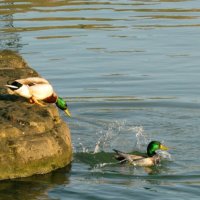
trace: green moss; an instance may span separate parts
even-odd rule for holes
[[[5,165],[2,165],[0,169],[0,180],[14,178],[31,176],[35,174],[43,174],[48,173],[59,168],[65,167],[67,165],[71,163],[72,152],[69,152],[66,154],[53,157],[46,158],[35,161],[31,161],[28,163],[23,163],[17,160],[15,163],[14,159],[12,162],[9,162],[13,164],[9,166]]]

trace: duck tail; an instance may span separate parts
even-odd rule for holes
[[[115,149],[112,150],[116,153],[115,158],[117,160],[121,162],[122,163],[126,162],[127,160],[127,154]]]
[[[117,154],[122,154],[124,153],[118,150],[114,149],[112,150]]]
[[[11,89],[18,89],[18,87],[13,85],[4,85],[7,87]]]
[[[16,90],[20,88],[21,86],[22,88],[22,84],[16,81],[12,82],[11,85],[8,81],[6,86],[5,84],[5,86],[12,90]]]

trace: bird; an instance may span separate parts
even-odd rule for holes
[[[125,153],[115,149],[112,150],[115,151],[116,155],[115,154],[115,159],[120,161],[120,163],[127,162],[135,166],[144,167],[149,167],[154,166],[160,163],[161,159],[161,156],[156,153],[157,150],[161,150],[165,151],[169,149],[168,147],[162,144],[158,141],[152,141],[148,144],[147,149],[147,154],[145,155],[137,155]]]
[[[31,104],[36,104],[40,106],[44,106],[44,105],[41,101],[45,102],[46,103],[55,103],[57,107],[64,111],[71,118],[71,114],[68,108],[67,104],[64,99],[58,96],[55,92],[51,84],[45,79],[41,77],[29,77],[27,78],[21,79],[17,79],[10,83],[9,84],[9,80],[5,86],[8,88],[8,92],[11,94],[14,94],[27,98]]]

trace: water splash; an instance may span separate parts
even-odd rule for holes
[[[92,170],[100,170],[103,168],[115,165],[119,162],[115,160],[114,155],[113,149],[118,149],[125,152],[134,152],[132,151],[146,152],[147,144],[152,140],[149,134],[145,132],[143,126],[134,126],[130,124],[125,121],[114,121],[114,122],[106,124],[106,126],[102,126],[101,129],[97,131],[95,135],[94,134],[92,139],[90,134],[90,142],[93,141],[95,142],[93,144],[89,143],[85,145],[81,138],[78,138],[79,143],[79,151],[75,155],[76,160],[81,162],[86,163],[90,166]],[[167,152],[162,151],[158,151],[158,153],[162,158],[164,160],[171,160],[171,155]]]
[[[172,160],[172,157],[170,153],[166,151],[158,150],[156,152],[159,156],[160,154],[160,157],[164,160]]]
[[[134,126],[130,125],[125,121],[115,121],[115,122],[108,124],[108,128],[106,130],[102,130],[96,133],[97,136],[101,135],[100,136],[95,145],[93,153],[97,153],[103,151],[107,152],[108,151],[112,151],[113,148],[121,149],[125,151],[129,151],[129,152],[137,149],[138,150],[142,150],[144,147],[146,151],[146,147],[150,140],[150,136],[145,132],[143,127],[141,126]]]
[[[117,162],[111,162],[107,163],[100,163],[96,164],[93,168],[93,171],[95,169],[99,169],[104,168],[108,166],[111,166],[116,165]]]
[[[134,126],[131,124],[127,123],[127,121],[123,121],[119,120],[121,121],[115,121],[111,123],[105,124],[106,125],[101,127],[101,130],[97,130],[95,135],[89,144],[85,144],[84,140],[80,138],[77,139],[79,142],[76,148],[76,152],[93,152],[94,154],[100,152],[112,152],[112,149],[119,149],[123,151],[130,152],[135,150],[144,151],[146,150],[146,147],[150,140],[150,136],[145,132],[143,127],[141,126]],[[94,141],[93,145],[91,142]]]
[[[145,133],[144,128],[141,126],[135,126],[137,127],[132,127],[128,129],[135,133],[136,138],[135,147],[140,150],[141,150],[143,146],[147,147],[145,146],[149,143],[150,139],[150,136]]]
[[[90,152],[89,151],[89,150],[82,142],[79,142],[79,146],[80,149],[81,147],[81,152],[86,153]],[[82,139],[80,138],[78,138],[79,141]]]
[[[96,135],[100,135],[99,139],[98,139],[94,148],[94,153],[97,153],[101,151],[111,151],[113,148],[113,144],[118,143],[119,138],[122,133],[127,131],[126,122],[127,121],[116,121],[108,124],[108,128],[105,130],[98,131]]]
[[[84,134],[84,138],[81,134],[78,139],[75,140],[77,144],[73,144],[74,152],[93,153],[95,154],[101,152],[113,152],[113,149],[117,149],[126,152],[132,152],[137,151],[146,153],[146,148],[148,144],[152,139],[151,134],[145,131],[143,126],[134,126],[131,121],[131,123],[130,123],[125,120],[117,120],[109,123],[106,121],[101,121],[100,126],[91,127],[96,133],[92,135],[90,134]],[[161,155],[164,159],[172,160],[171,159],[171,155],[166,152]],[[164,143],[163,140],[162,143]]]

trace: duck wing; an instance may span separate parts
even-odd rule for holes
[[[46,79],[38,77],[28,77],[30,78],[20,79],[16,80],[16,82],[18,82],[24,85],[32,86],[35,85],[45,84],[49,84],[49,83]]]
[[[116,153],[115,158],[121,162],[121,163],[128,162],[132,165],[136,166],[145,167],[150,167],[156,165],[160,162],[160,157],[156,155],[152,157],[146,157],[138,155],[128,154],[115,149],[113,149]]]
[[[129,163],[135,166],[145,167],[149,167],[157,165],[160,163],[160,157],[156,155],[156,156],[144,158],[136,160],[134,160],[131,162]]]
[[[142,156],[136,155],[125,153],[115,149],[112,150],[116,152],[115,158],[120,161],[124,162],[125,161],[132,162],[136,160],[139,160],[145,158]]]
[[[51,85],[46,79],[38,77],[29,77],[29,78],[14,80],[16,81],[12,83],[18,83],[24,86],[24,87],[26,86],[29,92],[30,96],[31,96],[38,100],[43,100],[52,96],[54,93],[53,87]],[[23,96],[22,94],[19,95]]]

